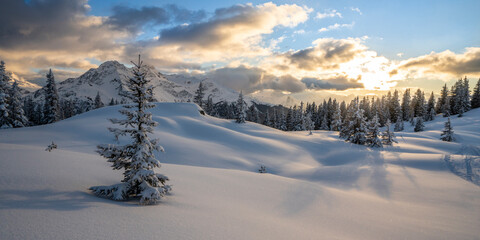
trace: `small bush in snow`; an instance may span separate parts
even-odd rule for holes
[[[57,145],[52,141],[52,142],[49,146],[48,144],[47,148],[44,150],[50,152],[54,149],[57,149]]]
[[[263,165],[261,165],[259,169],[258,168],[259,173],[266,173],[267,171],[265,166]]]

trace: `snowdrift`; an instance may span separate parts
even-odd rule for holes
[[[237,124],[232,121],[200,115],[197,105],[185,103],[160,103],[151,111],[159,124],[153,136],[159,139],[166,152],[157,154],[163,165],[159,171],[170,177],[174,192],[157,206],[140,207],[134,202],[116,202],[95,197],[87,191],[89,186],[115,184],[121,179],[121,172],[111,170],[107,162],[94,152],[96,144],[116,142],[106,128],[112,124],[106,119],[118,117],[119,106],[107,107],[76,116],[54,124],[27,128],[0,130],[0,239],[293,239],[474,239],[480,237],[480,189],[476,184],[480,184],[480,110],[471,110],[461,118],[451,117],[457,143],[449,143],[438,140],[445,120],[442,116],[426,124],[426,131],[414,133],[411,126],[397,135],[398,144],[380,149],[374,149],[343,142],[335,132],[316,131],[310,136],[305,132],[283,132],[253,123]],[[44,149],[53,141],[59,146],[49,153]],[[265,165],[268,173],[263,175],[257,172],[260,165]]]

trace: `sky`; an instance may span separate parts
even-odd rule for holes
[[[52,67],[57,80],[75,77],[107,60],[116,60],[126,65],[140,53],[144,61],[164,73],[175,73],[210,78],[236,90],[274,102],[290,97],[297,100],[310,101],[322,97],[373,94],[381,94],[389,90],[421,87],[427,91],[438,91],[444,83],[450,84],[458,78],[465,76],[474,81],[480,77],[480,25],[478,21],[480,1],[474,0],[444,1],[371,1],[367,0],[347,1],[304,0],[300,1],[206,1],[190,0],[186,1],[66,0],[3,0],[0,13],[0,58],[6,62],[6,67],[20,79],[42,84],[46,70]]]

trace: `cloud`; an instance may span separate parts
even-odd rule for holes
[[[343,18],[342,14],[336,10],[334,9],[332,10],[328,10],[322,13],[318,12],[316,16],[317,19],[330,18],[336,17]]]
[[[438,53],[433,52],[427,55],[411,58],[401,62],[398,67],[390,72],[391,75],[399,74],[402,71],[412,74],[416,73],[423,75],[434,75],[439,73],[444,74],[448,74],[456,77],[468,74],[480,74],[480,48],[477,47],[466,48],[465,53],[457,54],[449,50]]]
[[[340,24],[336,23],[332,25],[327,26],[329,27],[324,27],[318,30],[320,32],[325,32],[333,30],[336,30],[342,28],[352,28],[355,24],[355,22],[350,23],[352,24]]]
[[[319,69],[337,69],[341,63],[347,62],[353,59],[358,55],[365,51],[366,47],[360,44],[359,40],[353,39],[340,39],[322,38],[312,42],[316,46],[296,51],[291,51],[278,55],[283,61],[283,65],[292,65],[299,69],[311,71]]]
[[[363,14],[359,8],[357,7],[351,7],[350,9],[355,12],[356,12],[361,15]]]
[[[350,79],[348,76],[344,75],[338,75],[333,77],[325,79],[309,78],[304,78],[300,81],[304,83],[305,83],[308,88],[310,89],[314,89],[318,90],[322,89],[331,90],[345,90],[353,88],[363,88],[364,86],[363,84],[358,81],[361,80],[361,76],[356,79]]]
[[[112,48],[111,39],[121,35],[112,31],[106,26],[102,24],[104,20],[100,17],[86,15],[90,8],[87,4],[87,0],[32,0],[28,2],[16,0],[4,0],[0,9],[0,47],[2,49],[13,49],[30,50],[37,49],[48,50],[69,49],[70,52]]]
[[[146,24],[156,25],[160,25],[172,23],[189,23],[203,20],[206,16],[206,12],[202,10],[196,11],[191,11],[171,4],[163,7],[150,6],[146,6],[139,9],[119,5],[112,7],[113,14],[107,18],[106,23],[111,25],[118,30],[126,30],[133,33],[139,33]]]
[[[159,42],[163,45],[179,46],[179,50],[189,49],[187,50],[220,51],[225,54],[229,52],[243,55],[247,54],[254,55],[265,54],[267,52],[261,45],[263,35],[272,33],[274,28],[279,26],[288,27],[293,27],[307,20],[310,9],[296,5],[276,5],[272,3],[266,3],[264,4],[255,6],[251,5],[237,5],[227,8],[217,9],[214,14],[208,21],[186,25],[181,25],[171,28],[165,29],[160,32]]]
[[[264,70],[256,67],[239,66],[234,68],[230,67],[226,67],[214,70],[206,74],[206,77],[238,91],[242,91],[247,94],[257,91],[266,89],[293,92],[300,92],[306,89],[306,85],[291,75],[286,75],[278,77],[268,73]]]

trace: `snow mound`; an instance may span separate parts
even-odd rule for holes
[[[232,121],[202,115],[195,104],[183,103],[159,103],[151,111],[159,125],[151,138],[159,138],[167,152],[157,154],[163,165],[159,172],[170,176],[174,192],[158,205],[149,207],[138,207],[135,202],[115,202],[95,197],[87,191],[90,186],[114,184],[121,180],[121,172],[111,170],[107,162],[94,152],[96,144],[116,142],[106,128],[112,124],[106,119],[119,117],[120,106],[107,107],[82,114],[54,124],[25,128],[0,130],[0,239],[246,239],[474,239],[480,236],[480,189],[476,184],[480,175],[480,109],[469,111],[461,118],[451,117],[452,125],[458,142],[444,142],[439,139],[445,118],[438,117],[434,122],[426,122],[426,131],[415,133],[409,125],[404,132],[396,133],[399,143],[382,149],[374,149],[343,142],[335,132],[316,131],[310,136],[305,132],[283,132],[253,123],[237,124]],[[53,140],[59,147],[49,152],[44,150]],[[261,165],[266,166],[267,174],[257,173]]]

